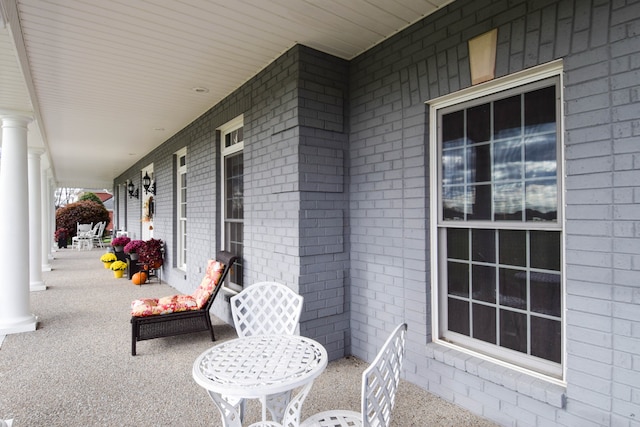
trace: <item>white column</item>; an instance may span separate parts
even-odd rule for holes
[[[42,215],[41,184],[41,156],[44,152],[44,149],[33,148],[28,149],[28,169],[29,201],[29,261],[30,287],[31,291],[36,291],[45,290],[46,287],[42,279],[42,250],[41,246],[42,232]]]
[[[0,119],[2,123],[2,151],[0,169],[0,242],[9,242],[0,246],[0,269],[3,273],[3,277],[0,281],[0,335],[32,331],[36,329],[37,318],[30,313],[29,264],[29,221],[27,157],[27,126],[32,117],[16,113],[8,113],[0,111]]]
[[[48,175],[47,171],[41,171],[41,178],[41,240],[40,244],[41,248],[41,253],[42,271],[51,271],[50,257],[53,238],[52,230],[50,228],[50,218],[52,214],[50,199],[50,188]]]

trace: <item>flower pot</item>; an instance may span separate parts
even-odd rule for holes
[[[109,269],[112,263],[113,262],[103,262],[104,267],[105,269]]]
[[[129,256],[132,261],[137,261],[139,258],[139,254],[137,253],[130,253]]]
[[[124,270],[114,270],[113,273],[115,278],[122,278],[124,273]]]
[[[124,246],[114,246],[115,253],[116,252],[123,252]]]

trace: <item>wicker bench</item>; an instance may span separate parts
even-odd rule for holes
[[[224,268],[211,293],[202,308],[159,314],[139,316],[132,316],[131,320],[132,328],[132,355],[136,356],[136,343],[139,341],[209,330],[211,334],[212,341],[216,341],[209,312],[214,300],[231,268],[237,259],[237,257],[230,253],[225,251],[219,251],[216,256],[216,260],[223,264]]]

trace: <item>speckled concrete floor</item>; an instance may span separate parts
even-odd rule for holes
[[[36,332],[8,335],[0,344],[0,419],[13,419],[13,427],[62,426],[138,426],[161,425],[184,426],[221,426],[220,415],[204,390],[195,383],[191,376],[192,363],[198,355],[212,345],[207,332],[140,342],[137,357],[130,356],[131,337],[129,307],[131,300],[141,297],[160,297],[177,292],[166,284],[153,283],[139,287],[124,279],[115,279],[110,271],[104,269],[99,261],[102,249],[80,252],[67,249],[56,253],[52,272],[42,273],[48,290],[30,293],[32,311],[39,318]],[[489,426],[493,424],[431,394],[410,383],[402,381],[398,393],[391,426]],[[348,357],[330,363],[324,373],[316,380],[303,408],[303,419],[310,414],[327,409],[359,409],[360,375],[368,364],[356,358]],[[236,337],[233,328],[219,321],[215,327],[216,339],[220,341]],[[260,411],[258,403],[252,400],[248,405],[245,425],[257,421]]]

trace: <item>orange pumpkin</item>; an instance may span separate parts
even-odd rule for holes
[[[147,278],[147,274],[143,272],[138,272],[134,274],[133,273],[132,280],[133,284],[138,285],[140,285],[146,282]]]

